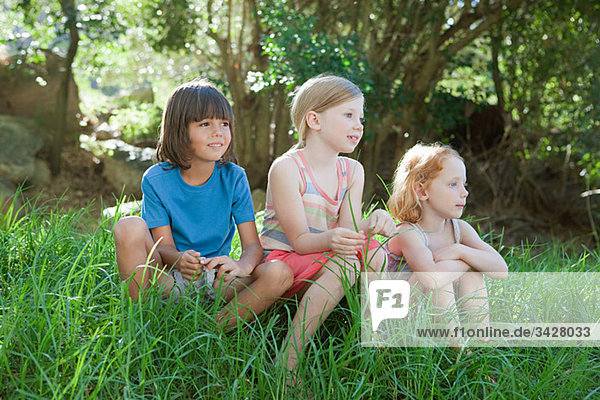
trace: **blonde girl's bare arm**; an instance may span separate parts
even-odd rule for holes
[[[291,158],[279,158],[273,164],[269,172],[269,182],[274,209],[278,219],[294,251],[299,254],[307,254],[332,250],[342,254],[355,254],[356,250],[361,245],[363,240],[362,235],[346,229],[340,228],[319,233],[311,233],[308,227],[301,195],[301,178],[295,163]]]
[[[397,229],[397,234],[390,239],[388,243],[388,248],[392,253],[403,256],[405,260],[412,270],[417,273],[416,277],[429,289],[433,289],[445,286],[450,283],[458,279],[466,272],[470,270],[469,265],[461,260],[443,260],[438,262],[434,261],[433,255],[430,249],[426,246],[420,233],[413,227],[407,224],[401,224]]]
[[[348,187],[347,194],[343,200],[340,209],[340,213],[338,222],[339,226],[348,229],[356,231],[358,227],[358,231],[364,230],[366,224],[362,220],[362,213],[361,209],[362,205],[362,198],[364,186],[364,168],[358,161],[350,159],[350,170],[346,172],[350,177],[350,182]]]
[[[192,280],[197,273],[197,269],[201,266],[198,257],[202,256],[199,252],[192,250],[182,251],[184,252],[178,251],[175,245],[170,225],[167,225],[151,229],[154,240],[156,241],[160,240],[157,246],[157,250],[165,264],[181,271],[182,275],[187,279]]]
[[[262,259],[263,251],[262,247],[260,243],[255,223],[254,221],[247,221],[249,222],[242,223],[237,226],[241,242],[242,252],[238,261],[241,266],[246,269],[248,274],[250,274]]]

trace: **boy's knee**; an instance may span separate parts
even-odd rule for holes
[[[117,241],[128,238],[132,238],[138,236],[144,232],[148,230],[147,224],[142,218],[135,216],[129,216],[120,219],[114,224],[113,229],[113,234],[116,242]]]

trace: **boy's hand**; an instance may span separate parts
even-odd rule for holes
[[[228,282],[238,276],[249,276],[251,273],[251,266],[232,259],[228,256],[219,256],[207,259],[203,259],[203,264],[207,271],[217,268],[218,270],[215,279],[220,280],[222,276],[224,282]]]
[[[396,226],[393,219],[387,211],[381,209],[377,209],[371,213],[367,220],[368,224],[368,230],[375,234],[379,234],[388,237],[393,236],[396,230]]]
[[[181,273],[183,277],[189,280],[194,280],[198,279],[201,275],[202,271],[201,258],[200,259],[201,254],[194,250],[185,250],[182,254],[179,260],[176,265],[176,267]]]
[[[462,250],[464,245],[455,243],[453,244],[439,249],[433,252],[433,257],[435,262],[446,260],[461,260],[462,256]]]
[[[353,256],[357,254],[357,251],[363,247],[366,237],[362,232],[355,232],[345,228],[339,227],[329,231],[329,246],[333,252],[339,255],[346,255]]]

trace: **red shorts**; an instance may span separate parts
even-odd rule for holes
[[[293,252],[282,250],[274,250],[265,258],[264,262],[275,260],[283,261],[294,271],[294,281],[292,285],[281,297],[291,297],[297,293],[328,261],[335,255],[331,252],[313,253],[301,255]],[[368,252],[374,251],[381,247],[380,243],[374,239],[368,240]],[[359,252],[358,257],[362,265],[365,251],[362,248]]]

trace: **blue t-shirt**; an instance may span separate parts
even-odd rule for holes
[[[180,251],[192,249],[198,251],[205,257],[212,257],[230,254],[231,243],[235,230],[235,226],[255,219],[249,185],[244,169],[232,163],[221,165],[216,163],[212,176],[201,186],[192,186],[186,183],[181,176],[180,169],[176,167],[168,170],[162,169],[173,167],[169,164],[163,162],[149,168],[144,174],[142,181],[142,216],[150,229],[170,224],[176,248]]]

